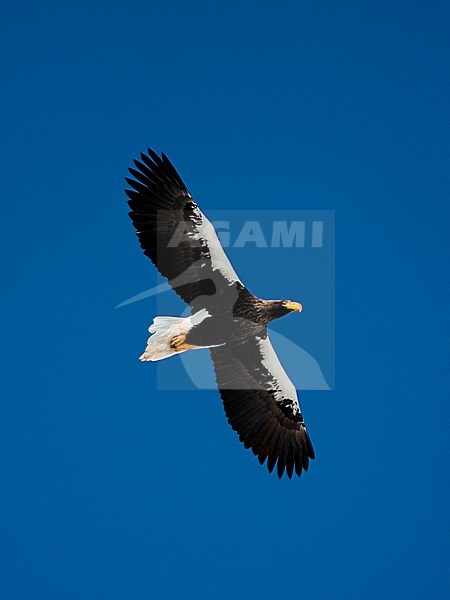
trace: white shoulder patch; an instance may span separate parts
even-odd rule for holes
[[[298,406],[298,400],[296,388],[288,376],[280,362],[278,357],[268,337],[265,339],[259,338],[257,341],[261,351],[262,357],[262,363],[267,370],[273,377],[273,388],[279,390],[282,396],[286,399],[292,399]]]
[[[203,213],[201,213],[201,224],[198,226],[199,236],[207,242],[210,253],[212,266],[213,270],[219,270],[223,276],[227,278],[231,283],[240,281],[229,260],[219,240],[216,232],[213,226]]]

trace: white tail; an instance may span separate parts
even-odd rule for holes
[[[141,361],[158,361],[180,353],[187,350],[176,350],[170,347],[170,342],[175,336],[186,335],[195,326],[210,316],[205,308],[193,315],[185,318],[181,317],[163,316],[155,317],[152,324],[149,328],[149,332],[152,334],[148,340],[146,349],[143,354],[139,357]],[[202,347],[193,345],[192,349],[198,349]]]

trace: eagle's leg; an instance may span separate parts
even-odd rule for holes
[[[186,335],[182,334],[173,337],[170,342],[170,348],[177,352],[188,350],[195,348],[193,345],[185,343],[186,337]]]

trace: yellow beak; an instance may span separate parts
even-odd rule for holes
[[[301,312],[303,308],[302,304],[298,302],[291,301],[287,301],[285,304],[286,308],[290,309],[289,310]]]

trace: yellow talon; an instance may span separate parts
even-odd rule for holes
[[[186,335],[182,334],[180,335],[174,336],[170,342],[170,348],[175,349],[173,350],[178,350],[179,346],[181,346],[184,342],[186,338]]]
[[[170,342],[170,348],[176,351],[177,352],[179,352],[191,349],[195,347],[189,344],[184,343],[186,339],[186,335],[182,334],[181,335],[175,336],[174,336]]]

